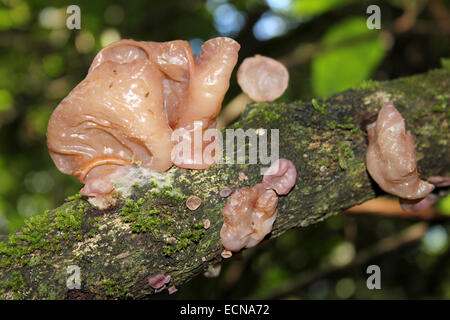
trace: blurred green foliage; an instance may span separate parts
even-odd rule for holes
[[[323,0],[192,0],[112,1],[0,0],[0,234],[11,232],[22,226],[25,218],[61,204],[64,198],[77,192],[82,185],[74,178],[64,175],[56,169],[47,152],[45,136],[49,116],[61,100],[83,79],[96,52],[108,44],[121,38],[154,41],[181,39],[189,40],[196,54],[204,40],[221,35],[233,37],[242,44],[240,60],[258,53],[281,59],[289,57],[290,85],[282,100],[308,100],[352,87],[367,79],[384,80],[417,73],[440,67],[441,58],[450,57],[450,45],[447,31],[426,0],[399,1]],[[263,295],[297,275],[324,265],[337,266],[354,258],[362,248],[366,248],[409,225],[412,222],[373,217],[356,217],[344,215],[335,217],[319,225],[289,232],[280,238],[244,252],[241,259],[226,262],[221,278],[209,280],[199,277],[182,289],[177,297],[194,298],[242,298]],[[429,297],[450,298],[450,280],[448,252],[448,224],[431,229],[421,244],[401,255],[392,255],[379,260],[383,270],[383,290],[376,292],[366,290],[364,269],[357,268],[316,281],[289,297],[298,298],[382,298]],[[369,30],[365,27],[366,7],[372,4],[380,5],[382,13],[382,31]],[[75,3],[81,8],[81,30],[67,30],[66,25],[66,7]],[[224,105],[240,92],[234,75]],[[449,197],[437,203],[441,211],[449,214]],[[448,15],[448,2],[434,0],[433,5],[439,4]],[[410,25],[402,26],[407,17]],[[307,51],[319,45],[319,50]]]
[[[314,16],[344,5],[357,1],[355,0],[330,0],[326,1],[306,0],[297,0],[292,2],[292,9],[294,13],[303,16]]]
[[[366,21],[363,17],[352,17],[344,20],[333,26],[324,36],[321,43],[325,46],[331,47],[331,49],[317,55],[313,61],[312,66],[312,82],[315,95],[322,97],[328,96],[359,84],[364,80],[369,78],[373,71],[379,64],[385,55],[386,47],[378,32],[367,28]],[[347,40],[348,45],[339,45],[339,43],[345,43]]]

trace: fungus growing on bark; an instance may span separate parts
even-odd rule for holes
[[[229,198],[222,213],[224,217],[224,223],[220,233],[223,246],[228,250],[236,252],[244,248],[249,248],[258,244],[267,234],[271,232],[273,223],[277,217],[276,207],[279,199],[273,190],[266,190],[262,184],[258,184],[251,188],[242,188],[234,192]]]
[[[238,70],[237,75],[238,83],[245,94],[246,94],[253,100],[257,102],[268,101],[273,101],[282,95],[288,86],[289,78],[289,73],[285,66],[279,62],[271,58],[259,55],[255,55],[254,57],[244,59]]]
[[[116,201],[114,184],[112,180],[120,176],[127,174],[131,167],[122,167],[115,165],[104,165],[93,168],[86,176],[84,187],[80,191],[81,194],[88,197],[90,203],[96,208],[103,209],[115,204]]]
[[[228,250],[223,250],[221,253],[222,258],[227,259],[227,258],[231,258],[232,256],[232,252]]]
[[[294,186],[296,182],[297,172],[295,166],[291,161],[287,159],[281,158],[272,163],[265,173],[263,179],[263,185],[268,189],[274,189],[278,195],[284,195],[288,193]]]
[[[215,127],[215,119],[221,108],[221,104],[229,85],[229,78],[236,63],[239,44],[230,38],[221,37],[206,41],[202,47],[202,52],[195,58],[187,41],[179,40],[161,43],[125,40],[114,43],[100,51],[95,58],[85,79],[70,92],[54,111],[50,119],[47,134],[47,143],[51,157],[61,172],[74,175],[86,185],[81,194],[89,196],[92,204],[102,209],[113,203],[111,178],[117,174],[114,172],[132,164],[159,172],[166,171],[174,163],[182,168],[202,169],[211,166],[214,162],[205,162],[201,156],[205,148],[216,143],[214,139],[203,141],[193,147],[194,153],[178,153],[172,160],[174,145],[172,134],[178,130],[184,132],[177,142],[187,140],[187,145],[194,145],[194,133],[203,133],[206,129]],[[200,161],[194,162],[191,158],[197,159],[196,154],[200,153]],[[194,125],[198,122],[204,125],[199,128]]]
[[[436,186],[437,187],[445,187],[450,186],[450,177],[434,176],[427,178],[427,180],[428,182]]]
[[[248,176],[243,172],[239,172],[239,178],[238,176],[239,181],[243,182],[244,181],[248,180]]]
[[[176,293],[178,290],[175,286],[172,286],[168,288],[168,291],[169,295]]]
[[[367,169],[371,176],[384,191],[404,199],[414,200],[424,198],[434,189],[433,185],[420,179],[416,164],[416,153],[414,143],[414,139],[410,132],[405,130],[405,121],[391,101],[381,109],[375,122],[367,126],[369,143],[366,155],[366,163]]]
[[[437,200],[438,196],[432,193],[431,193],[422,199],[410,200],[404,199],[400,199],[400,205],[403,210],[406,211],[412,210],[413,211],[419,211],[427,208],[432,207]]]
[[[203,228],[205,229],[209,229],[209,228],[211,225],[211,223],[209,219],[203,219]]]
[[[226,198],[227,197],[232,193],[232,189],[227,187],[228,188],[225,188],[221,190],[220,190],[219,194],[222,198]]]
[[[199,197],[195,196],[190,196],[186,201],[186,206],[187,206],[189,210],[194,211],[199,208],[202,202],[202,201]]]
[[[156,293],[160,292],[166,288],[166,284],[170,283],[171,277],[170,275],[166,276],[162,274],[157,274],[148,280],[149,285],[154,289],[155,289],[155,293]]]

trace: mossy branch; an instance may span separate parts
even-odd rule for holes
[[[260,165],[235,165],[221,164],[207,170],[200,171],[172,169],[166,174],[167,180],[165,185],[149,180],[135,186],[130,196],[121,198],[115,207],[105,211],[94,210],[82,197],[74,197],[57,209],[30,218],[22,229],[9,237],[8,242],[0,242],[0,296],[7,299],[121,298],[142,299],[154,293],[147,280],[157,274],[171,275],[169,286],[178,287],[222,259],[220,255],[222,249],[219,232],[223,221],[221,212],[227,200],[218,194],[222,188],[229,187],[233,189],[261,182]],[[270,237],[276,237],[293,227],[305,227],[374,197],[381,193],[366,172],[364,158],[367,145],[365,126],[376,119],[377,112],[385,102],[391,99],[407,121],[407,126],[416,137],[418,168],[424,179],[432,175],[450,175],[450,131],[448,127],[450,116],[450,70],[436,70],[426,74],[385,82],[366,82],[359,87],[328,98],[311,102],[278,103],[249,105],[241,118],[232,128],[254,128],[279,129],[280,156],[292,160],[299,172],[296,187],[286,196],[280,198],[278,209],[279,213]],[[79,266],[81,273],[81,289],[69,290],[66,285],[69,265]],[[192,195],[202,198],[202,205],[192,212],[185,205],[186,198]],[[244,172],[249,178],[245,181],[239,181],[239,172]],[[210,219],[209,229],[203,228],[203,219]]]

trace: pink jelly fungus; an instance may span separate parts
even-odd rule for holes
[[[192,211],[194,211],[199,208],[202,202],[202,201],[199,197],[195,196],[190,196],[186,201],[186,206]]]
[[[271,58],[259,55],[244,59],[238,70],[237,75],[238,84],[244,92],[246,94],[253,100],[257,102],[268,101],[273,101],[282,95],[287,88],[289,81],[289,73],[285,66],[279,62]]]
[[[232,192],[232,189],[228,188],[223,188],[225,189],[220,190],[219,195],[224,198],[228,197]]]
[[[418,211],[432,207],[434,205],[438,198],[438,196],[432,193],[429,194],[429,195],[422,199],[417,199],[413,200],[403,199],[400,198],[400,204],[401,208],[405,211]]]
[[[243,172],[239,172],[239,181],[243,182],[244,181],[248,180],[248,179],[247,175]]]
[[[232,252],[228,250],[223,250],[221,253],[222,258],[227,259],[232,257]]]
[[[168,288],[168,291],[169,295],[176,293],[178,290],[175,286],[172,286]]]
[[[113,187],[109,176],[104,178],[93,171],[98,168],[115,169],[134,165],[160,172],[166,171],[174,164],[180,167],[194,169],[205,169],[215,164],[213,153],[204,160],[203,153],[207,147],[216,147],[216,139],[205,140],[201,136],[205,130],[215,128],[216,118],[221,109],[224,96],[229,87],[229,79],[237,61],[240,45],[231,38],[219,37],[206,41],[202,46],[202,51],[195,58],[188,42],[180,40],[159,43],[145,41],[121,40],[102,49],[95,57],[87,75],[60,103],[50,117],[47,133],[47,143],[50,155],[58,169],[65,174],[75,175],[86,186],[81,193],[89,196],[92,204],[101,209],[114,203],[110,195]],[[198,133],[202,142],[193,149],[193,154],[172,152],[180,143],[190,145]],[[173,141],[173,134],[180,131],[186,133],[180,137],[181,141]],[[195,123],[202,123],[201,128],[195,127]]]
[[[426,180],[430,183],[431,183],[437,187],[445,187],[450,186],[450,177],[434,176],[431,177]]]
[[[249,248],[258,244],[272,230],[272,226],[277,216],[276,207],[279,199],[273,190],[266,190],[262,184],[258,184],[251,188],[242,188],[236,191],[229,197],[222,213],[224,217],[224,222],[220,233],[222,243],[225,249],[236,252],[244,248]]]
[[[281,158],[275,161],[267,170],[264,175],[263,180],[263,185],[268,189],[274,189],[278,195],[284,195],[288,193],[295,186],[297,176],[297,172],[294,164],[289,160]]]
[[[405,129],[405,121],[392,102],[391,102],[382,107],[375,122],[367,126],[369,145],[366,154],[366,166],[370,175],[384,191],[402,198],[411,200],[424,198],[434,189],[433,185],[420,179],[416,164],[416,152],[414,143],[414,139],[411,133]]]
[[[154,276],[148,280],[149,285],[154,289],[159,289],[163,288],[166,284],[170,282],[171,278],[171,276],[166,276],[162,274],[159,274]]]

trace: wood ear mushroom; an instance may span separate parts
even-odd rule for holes
[[[248,95],[253,100],[257,102],[271,102],[278,98],[284,93],[288,86],[289,80],[289,73],[285,66],[276,60],[262,55],[254,55],[256,56],[244,59],[238,70],[237,77],[238,83],[244,93]]]
[[[402,199],[415,200],[424,198],[434,189],[433,185],[420,179],[416,164],[416,153],[414,143],[414,139],[411,133],[405,129],[405,121],[392,102],[390,102],[381,109],[375,122],[367,126],[369,144],[366,155],[366,163],[367,169],[370,175],[385,192],[395,195]]]
[[[258,184],[251,188],[242,188],[236,191],[229,197],[226,205],[222,213],[224,217],[224,223],[221,230],[221,240],[225,249],[236,252],[244,248],[249,248],[258,244],[271,230],[277,215],[276,207],[279,199],[273,190],[266,190],[262,184]]]
[[[179,40],[160,43],[129,40],[124,40],[114,43],[100,51],[95,58],[85,79],[70,92],[54,111],[50,119],[47,134],[47,142],[50,155],[60,171],[66,174],[75,175],[85,186],[81,192],[90,197],[91,203],[101,209],[113,204],[114,200],[111,196],[113,191],[112,178],[123,173],[122,169],[134,165],[160,172],[166,171],[174,164],[183,168],[202,169],[209,167],[215,163],[191,162],[192,154],[183,154],[172,160],[172,150],[174,146],[172,135],[175,130],[185,129],[187,133],[183,138],[192,141],[194,122],[202,123],[201,133],[208,128],[215,128],[215,118],[220,111],[222,102],[229,85],[229,78],[236,63],[240,44],[229,38],[215,38],[205,42],[201,52],[195,59],[188,42]],[[209,141],[193,151],[201,153],[206,146],[215,141]]]
[[[267,170],[264,175],[263,180],[263,184],[267,189],[271,189],[275,190],[278,195],[284,195],[289,193],[296,183],[297,173],[296,169],[294,165],[291,160],[281,158],[275,161]]]

